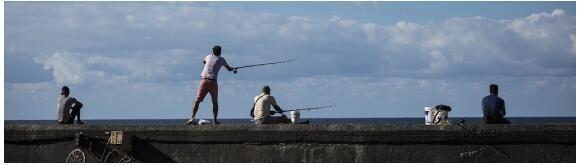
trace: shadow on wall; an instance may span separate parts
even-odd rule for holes
[[[140,162],[149,163],[176,163],[176,161],[172,159],[164,153],[159,150],[148,142],[142,139],[133,136],[132,141],[132,156],[137,160]]]

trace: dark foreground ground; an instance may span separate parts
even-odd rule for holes
[[[136,162],[575,162],[576,145],[575,140],[576,131],[574,124],[525,124],[503,125],[468,125],[461,127],[455,125],[439,126],[429,126],[417,124],[321,124],[299,125],[276,125],[258,126],[247,124],[229,124],[202,126],[170,125],[74,125],[28,124],[5,124],[5,153],[4,157],[6,162],[64,162],[67,156],[74,148],[74,133],[81,132],[90,135],[104,135],[105,131],[124,131],[122,150],[130,154]],[[87,154],[87,162],[97,162],[92,155]]]

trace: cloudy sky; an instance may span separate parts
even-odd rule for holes
[[[185,119],[191,115],[191,107],[203,67],[202,58],[209,54],[212,46],[219,43],[223,48],[223,57],[233,66],[292,59],[297,59],[289,63],[244,69],[237,74],[222,70],[219,79],[220,118],[246,118],[254,97],[262,85],[270,85],[279,104],[286,109],[336,104],[336,108],[301,113],[303,117],[328,118],[423,117],[423,107],[444,104],[452,106],[451,116],[470,117],[481,116],[481,98],[488,95],[488,84],[495,83],[500,86],[500,96],[506,100],[507,116],[516,117],[541,116],[575,116],[576,68],[575,2],[209,2],[5,2],[5,45],[4,56],[5,78],[5,120],[17,120],[56,119],[56,102],[61,85],[71,86],[71,94],[85,104],[82,115],[86,119]],[[211,118],[211,108],[208,96],[199,109],[198,118]]]

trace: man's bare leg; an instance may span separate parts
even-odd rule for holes
[[[188,121],[192,121],[187,123],[188,124],[195,124],[194,119],[199,107],[200,101],[195,101],[192,111],[192,115],[190,120]]]
[[[218,103],[217,101],[213,101],[213,124],[221,124],[217,121],[218,109]]]
[[[80,116],[80,114],[81,112],[79,107],[77,114],[76,118],[77,116],[77,124],[83,124],[85,123],[81,121]]]
[[[76,109],[76,115],[75,113],[77,120],[77,124],[83,124],[85,123],[81,121],[80,116],[81,110],[83,106],[83,104],[79,102],[78,101],[75,105],[75,107],[73,107],[73,113]],[[74,115],[72,120],[74,121]]]

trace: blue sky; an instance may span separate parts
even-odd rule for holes
[[[470,117],[481,116],[480,99],[488,94],[488,84],[497,83],[500,88],[500,96],[506,100],[507,116],[575,116],[576,53],[575,32],[575,2],[127,2],[5,2],[5,86],[5,120],[56,119],[56,101],[61,85],[71,86],[71,95],[84,102],[83,119],[183,119],[191,116],[191,108],[203,65],[201,60],[216,43],[223,47],[223,55],[231,66],[236,66],[297,58],[291,63],[245,69],[236,74],[222,70],[219,79],[220,118],[246,118],[254,97],[262,85],[269,85],[282,108],[297,108],[336,104],[335,108],[319,111],[304,112],[302,116],[307,118],[419,117],[423,116],[423,107],[444,104],[454,107],[451,116]],[[198,118],[210,118],[212,113],[208,96],[199,109]]]

